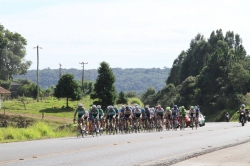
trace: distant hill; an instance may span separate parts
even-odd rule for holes
[[[167,79],[171,68],[166,68],[162,69],[158,68],[152,68],[148,69],[142,68],[129,68],[125,69],[119,68],[112,68],[113,71],[116,77],[116,81],[115,84],[117,92],[123,91],[126,92],[131,91],[135,91],[138,95],[144,92],[151,86],[157,91],[161,90],[166,84],[165,82]],[[39,70],[39,84],[42,89],[46,89],[52,85],[57,85],[59,78],[59,69],[53,69],[48,68]],[[84,70],[84,80],[94,81],[95,83],[98,74],[97,69]],[[14,76],[14,80],[21,79],[27,79],[36,82],[36,70],[28,70],[27,74],[23,75]],[[82,76],[82,70],[71,68],[73,69],[62,69],[62,74],[70,73],[74,75],[76,80],[81,80]]]

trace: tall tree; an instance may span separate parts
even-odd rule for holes
[[[0,79],[4,80],[8,80],[13,78],[13,75],[20,74],[25,74],[30,66],[31,65],[31,61],[26,61],[24,58],[26,54],[26,50],[25,47],[27,43],[26,39],[19,34],[15,32],[16,33],[11,32],[8,30],[4,29],[4,28],[0,23]]]
[[[114,74],[112,70],[107,62],[102,62],[101,61],[100,66],[98,69],[98,75],[96,81],[96,82],[94,85],[94,91],[91,95],[92,100],[93,99],[97,99],[94,103],[102,106],[102,108],[106,108],[109,105],[114,105],[116,98],[116,92],[114,84],[116,79]]]
[[[118,96],[118,99],[116,103],[119,104],[127,104],[128,103],[128,99],[126,97],[124,92],[122,91],[121,91]]]
[[[68,99],[71,98],[73,100],[78,100],[82,99],[82,93],[80,85],[78,84],[76,80],[74,80],[74,76],[71,74],[64,74],[60,79],[57,84],[55,89],[54,90],[54,96],[58,98],[66,98],[66,106],[68,109]]]

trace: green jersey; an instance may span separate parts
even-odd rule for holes
[[[180,109],[180,115],[184,117],[186,114],[186,109]]]
[[[86,112],[84,108],[81,109],[77,108],[75,112],[76,113],[77,111],[78,117],[79,118],[80,118],[85,115],[85,111]]]
[[[99,113],[99,110],[97,109],[90,109],[89,114],[94,118],[99,118],[99,115],[98,117]]]
[[[116,113],[114,109],[108,109],[110,110],[106,110],[108,111],[106,112],[108,116],[112,116],[116,115]]]
[[[104,113],[102,109],[98,109],[99,113],[99,120],[104,114]]]

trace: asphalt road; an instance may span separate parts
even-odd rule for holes
[[[42,165],[50,166],[83,165],[94,166],[99,165],[103,166],[134,165],[170,165],[200,155],[250,141],[250,124],[243,127],[238,123],[206,123],[206,126],[198,128],[198,130],[194,130],[187,128],[183,131],[169,131],[133,134],[103,135],[99,137],[95,137],[89,136],[85,138],[68,137],[66,138],[40,140],[34,141],[11,143],[6,143],[0,144],[0,166],[18,166],[16,165],[25,166]]]

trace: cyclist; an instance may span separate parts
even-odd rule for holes
[[[142,127],[145,128],[145,118],[146,120],[145,108],[141,108],[142,118]]]
[[[91,115],[91,122],[93,126],[94,120],[95,118],[97,121],[97,125],[96,123],[97,127],[97,132],[99,132],[99,111],[96,106],[97,105],[92,105],[92,106],[89,112]]]
[[[89,112],[87,111],[85,111],[84,119],[86,128],[85,128],[87,135],[88,133],[88,124],[89,116]]]
[[[147,118],[149,121],[149,125],[151,123],[151,119],[152,117],[150,113],[150,110],[148,106],[145,106],[145,112],[144,110],[145,118],[145,126],[147,126],[146,121]]]
[[[108,125],[108,120],[112,120],[112,127],[115,122],[115,119],[116,113],[114,109],[113,110],[113,106],[109,106],[109,109],[107,111],[107,118],[106,116],[107,123]]]
[[[139,127],[141,127],[141,125],[142,115],[141,110],[138,105],[136,107],[135,105],[134,114],[134,119],[140,118],[139,119]]]
[[[119,125],[119,111],[116,105],[115,104],[114,109],[116,113],[115,119],[116,127],[120,126]]]
[[[173,121],[175,120],[177,121],[174,122],[176,122],[175,126],[176,124],[177,126],[174,127],[177,127],[178,125],[178,124],[178,120],[177,119],[179,115],[179,110],[177,106],[178,105],[173,105],[175,106],[171,109]]]
[[[151,123],[152,121],[154,126],[155,121],[155,110],[153,106],[151,109],[150,107],[150,109]]]
[[[186,114],[186,110],[184,106],[183,106],[181,107],[180,108],[180,113],[181,123],[182,123],[183,118],[185,120]],[[185,121],[183,122],[185,123]]]
[[[171,107],[166,107],[165,115],[166,123],[169,121],[170,123],[170,125],[172,125],[171,121],[172,117],[172,112],[170,108]]]
[[[164,122],[164,116],[163,118],[164,111],[162,107],[161,109],[161,105],[159,105],[156,107],[155,114],[155,118],[156,116],[155,123],[156,124],[157,124],[156,121],[157,123],[157,118],[160,118],[161,122],[161,128],[163,126]]]
[[[190,112],[189,110],[190,120],[191,118],[193,122],[195,117],[196,112],[194,106],[190,106]],[[189,125],[192,126],[192,123]]]
[[[200,111],[199,105],[197,106],[195,106],[195,109],[196,119],[197,123],[199,121]]]
[[[124,117],[124,112],[125,114],[126,109],[124,105],[122,105],[119,111],[119,117],[122,118]]]
[[[99,119],[101,124],[99,125],[101,125],[100,129],[103,130],[104,120],[104,113],[102,109],[101,110],[101,105],[97,105],[97,109],[99,113]]]
[[[239,122],[240,124],[241,117],[244,116],[245,120],[246,123],[246,119],[245,114],[246,116],[245,108],[245,104],[242,104],[240,110],[238,111],[240,115],[239,118]],[[245,113],[243,115],[240,113]]]
[[[76,114],[78,114],[78,119],[77,123],[78,121],[78,126],[79,126],[81,122],[83,125],[83,118],[85,114],[86,110],[85,112],[85,108],[83,108],[83,104],[81,103],[79,103],[78,106],[79,107],[75,110],[74,117],[73,121],[75,122],[76,118]]]

